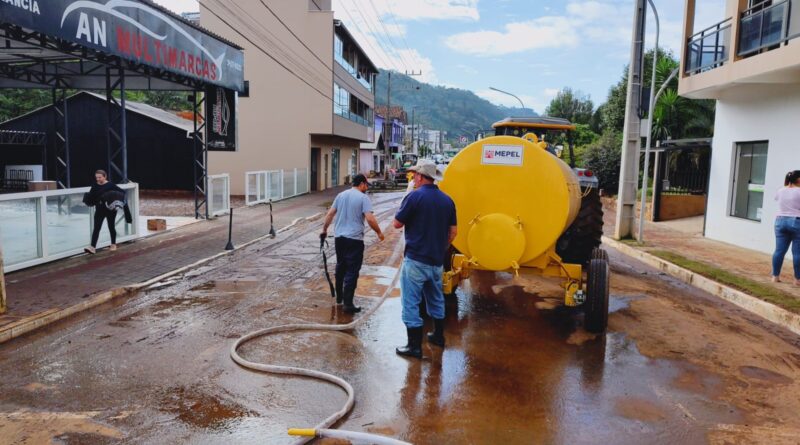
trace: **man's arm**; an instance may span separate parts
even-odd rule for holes
[[[327,232],[328,228],[333,221],[337,211],[335,207],[331,207],[327,213],[324,221],[323,228],[321,232],[321,235],[327,236]]]
[[[449,233],[448,241],[448,245],[452,244],[453,240],[456,238],[457,234],[457,225],[452,225],[454,226],[450,226]]]
[[[396,229],[400,229],[404,227],[404,223],[401,222],[396,219],[394,219],[393,223],[393,227]]]
[[[365,218],[368,224],[377,235],[382,242],[384,240],[384,236],[378,223],[377,220],[372,212],[367,212],[369,213],[365,213]]]

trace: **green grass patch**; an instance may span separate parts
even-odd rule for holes
[[[800,313],[800,299],[793,295],[771,286],[742,277],[733,273],[713,266],[703,262],[692,260],[672,252],[661,250],[653,250],[647,252],[662,259],[716,281],[793,312]]]

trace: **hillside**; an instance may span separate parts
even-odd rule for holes
[[[411,77],[392,71],[392,85],[391,98],[392,106],[403,106],[408,114],[409,121],[412,115],[412,107],[416,107],[416,119],[419,124],[432,129],[448,131],[445,140],[452,140],[463,134],[474,134],[477,128],[490,129],[492,124],[508,116],[536,116],[529,109],[509,108],[495,105],[467,90],[432,85],[420,82]],[[377,80],[376,101],[378,105],[386,105],[388,72],[382,70]]]

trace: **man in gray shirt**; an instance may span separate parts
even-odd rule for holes
[[[384,241],[384,236],[372,211],[372,203],[365,194],[369,185],[366,178],[362,173],[353,177],[352,188],[337,195],[330,209],[326,215],[321,237],[326,237],[328,228],[335,218],[334,230],[335,234],[335,247],[337,259],[335,275],[336,299],[338,304],[344,303],[344,312],[353,314],[358,312],[362,309],[354,305],[353,300],[361,266],[363,261],[364,245],[364,223],[365,219],[378,236],[380,240]]]

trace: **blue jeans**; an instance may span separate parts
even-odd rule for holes
[[[445,306],[442,288],[442,279],[443,267],[428,265],[405,257],[402,267],[400,283],[401,287],[402,319],[407,328],[418,328],[423,326],[423,321],[419,314],[419,308],[422,298],[425,298],[428,315],[435,319],[445,319]]]
[[[795,279],[800,280],[800,218],[780,216],[776,218],[775,225],[776,247],[772,261],[772,272],[773,276],[779,276],[780,274],[784,258],[791,244],[792,248],[793,264]]]

